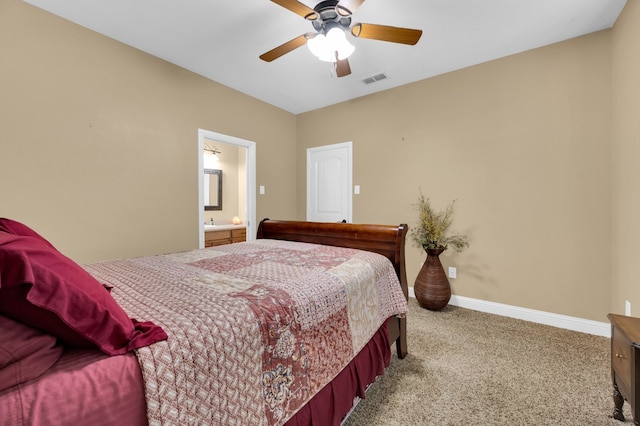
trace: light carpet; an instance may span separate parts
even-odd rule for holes
[[[410,299],[408,321],[408,342],[409,354],[403,361],[394,356],[386,373],[369,389],[366,399],[360,402],[349,418],[344,422],[344,426],[447,425],[615,425],[633,425],[629,404],[624,404],[626,423],[612,419],[613,404],[610,368],[610,339],[452,306],[437,312],[422,309],[415,299]]]

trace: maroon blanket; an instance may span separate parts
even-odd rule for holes
[[[229,424],[278,425],[283,423],[344,368],[389,316],[406,314],[407,305],[392,265],[385,257],[369,252],[342,248],[275,240],[249,242],[165,255],[88,264],[87,269],[102,282],[113,286],[112,295],[133,318],[150,320],[163,327],[170,339],[136,351],[144,376],[150,425]]]

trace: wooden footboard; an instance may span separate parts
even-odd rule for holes
[[[405,298],[408,298],[408,288],[406,276],[404,246],[408,227],[405,223],[397,226],[341,223],[332,223],[293,221],[284,221],[265,219],[260,222],[257,232],[257,238],[285,240],[312,243],[365,250],[378,253],[390,259],[398,276]],[[388,322],[390,341],[395,341],[398,357],[403,358],[408,354],[406,334],[406,318],[398,318]]]

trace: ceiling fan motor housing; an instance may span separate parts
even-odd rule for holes
[[[351,23],[351,12],[346,9],[342,8],[339,14],[337,8],[338,0],[326,0],[317,4],[314,9],[317,13],[315,19],[311,21],[314,28],[317,32],[327,33],[329,29],[337,26],[347,30]],[[312,20],[315,17],[311,16]]]

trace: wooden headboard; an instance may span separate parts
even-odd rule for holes
[[[405,296],[408,298],[408,291],[405,264],[405,239],[408,227],[405,223],[397,226],[364,224],[287,221],[265,219],[260,222],[257,232],[257,238],[285,240],[320,244],[364,250],[378,253],[390,259],[396,271]]]

